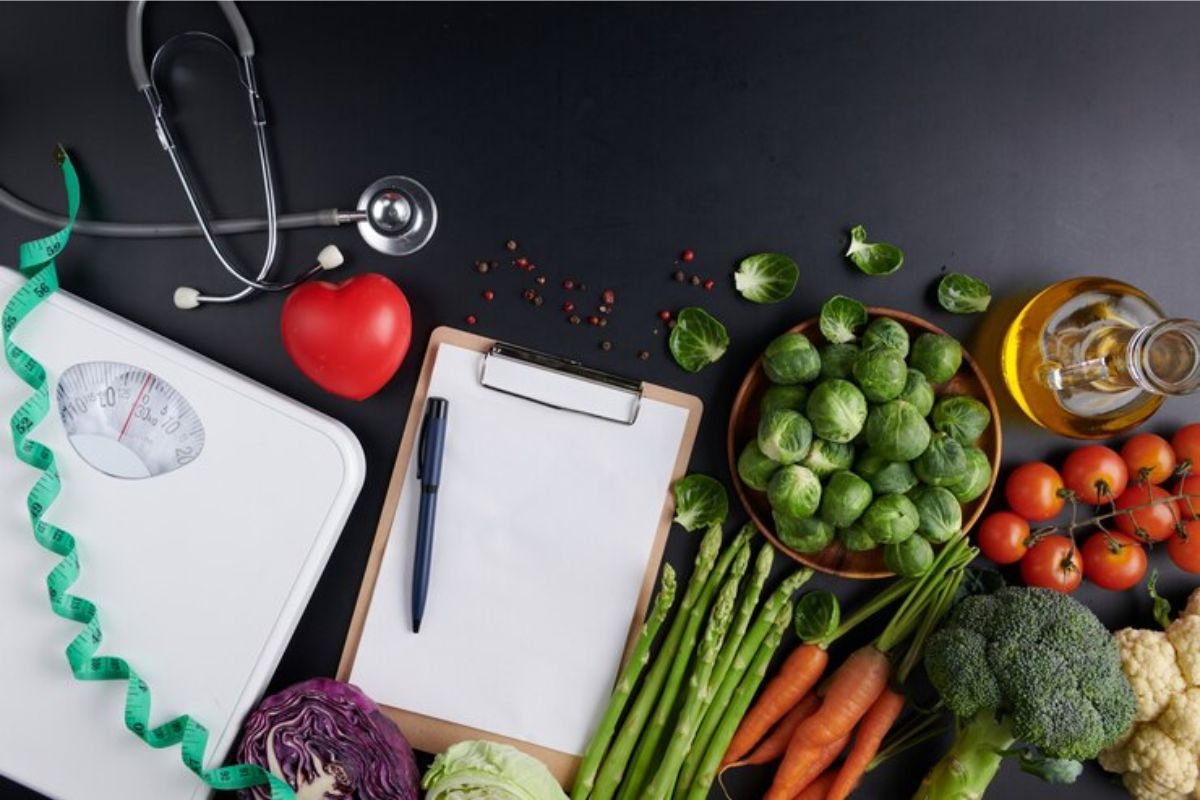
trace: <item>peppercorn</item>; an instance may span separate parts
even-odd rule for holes
[[[608,319],[604,317],[600,317],[602,318],[599,318],[598,323],[600,327],[605,327],[608,323]]]
[[[567,290],[571,290],[575,288],[575,284],[573,280],[569,279],[565,279],[562,283],[563,289]]]
[[[671,312],[668,310],[661,310],[658,314],[658,316],[661,320],[666,321],[671,319]]]
[[[539,285],[545,285],[547,280],[544,275],[540,275],[535,278],[535,282]]]
[[[526,289],[523,293],[523,298],[528,301],[532,301],[536,295],[536,292],[532,289]]]
[[[575,307],[574,303],[568,301],[563,303],[562,308],[563,312],[570,313],[574,311]]]
[[[572,314],[568,319],[569,323],[573,325],[577,325],[581,323],[581,318],[577,314]]]
[[[690,279],[690,283],[694,286],[699,286],[701,283],[701,278],[697,275],[692,275]]]
[[[482,292],[482,296],[485,301],[492,301],[494,298],[494,292],[489,289]]]
[[[475,267],[477,271],[482,274],[489,272],[489,266],[488,262],[481,260],[475,262]]]
[[[680,256],[680,260],[684,262],[690,262],[694,260],[695,255],[693,249],[686,249],[681,252]]]
[[[529,262],[527,258],[523,257],[519,257],[514,260],[515,266],[521,269],[525,269],[529,266]]]
[[[512,252],[517,250],[519,245],[516,240],[510,239],[505,243],[505,247],[508,251]]]
[[[709,279],[703,282],[703,288],[708,291],[712,291],[715,285],[715,281],[713,279]]]
[[[676,320],[672,319],[671,319],[666,322],[668,330],[674,329],[676,325]]]
[[[499,268],[499,261],[493,260],[487,263],[490,269],[495,269]]]
[[[601,314],[607,314],[612,310],[608,305],[600,304],[597,309]]]
[[[533,302],[535,306],[539,306],[543,305],[544,301],[544,297],[538,295],[533,298]]]
[[[639,359],[644,361],[649,360],[650,356],[650,351],[642,350],[637,353]]]
[[[600,343],[601,349],[605,351],[610,351],[612,348],[612,344],[609,340],[605,340]]]
[[[600,324],[600,318],[595,315],[591,315],[586,319],[590,325],[597,326]]]
[[[615,301],[615,295],[614,291],[610,289],[605,289],[602,293],[601,297],[603,302],[608,305],[612,305]]]
[[[477,320],[476,315],[470,314],[465,317],[465,321],[467,325],[471,325],[472,326],[476,324]]]
[[[685,282],[686,278],[685,273],[681,270],[676,270],[673,274],[673,278],[676,282],[681,283]]]

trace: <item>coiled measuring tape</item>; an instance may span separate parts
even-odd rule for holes
[[[10,423],[17,458],[42,473],[25,500],[36,542],[62,558],[45,578],[52,610],[59,616],[84,625],[64,652],[75,679],[86,681],[127,680],[124,715],[125,727],[154,749],[181,744],[181,761],[211,788],[230,791],[269,783],[272,800],[295,800],[295,794],[284,781],[258,765],[240,764],[204,771],[203,762],[209,731],[190,715],[182,715],[156,727],[150,727],[151,689],[123,657],[96,654],[103,640],[97,607],[92,601],[67,592],[81,574],[75,536],[43,519],[62,489],[52,449],[29,437],[32,430],[48,415],[51,406],[46,371],[37,360],[10,340],[19,323],[59,288],[54,259],[66,248],[80,203],[80,189],[77,174],[66,152],[58,145],[53,155],[63,174],[68,202],[68,224],[53,234],[20,244],[18,269],[27,279],[6,304],[2,318],[2,335],[5,357],[10,367],[34,392],[13,414]]]

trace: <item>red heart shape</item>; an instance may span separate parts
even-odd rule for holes
[[[355,276],[338,284],[320,281],[305,282],[292,291],[282,308],[281,331],[285,349],[299,369],[316,384],[330,393],[355,400],[364,400],[379,391],[393,376],[404,359],[411,341],[411,310],[405,295],[395,283],[381,274],[369,273]]]

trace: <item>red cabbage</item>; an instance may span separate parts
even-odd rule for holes
[[[316,678],[295,685],[267,698],[246,718],[237,755],[240,762],[260,765],[286,781],[302,800],[346,799],[363,800],[417,800],[419,775],[411,747],[393,721],[387,718],[375,703],[354,686],[327,678]],[[241,791],[242,800],[269,800],[269,790],[264,785]]]

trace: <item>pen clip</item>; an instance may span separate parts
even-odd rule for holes
[[[418,450],[417,457],[417,472],[416,477],[418,481],[423,480],[423,476],[426,457],[426,443],[428,436],[430,417],[427,410],[423,416],[417,446]]]

